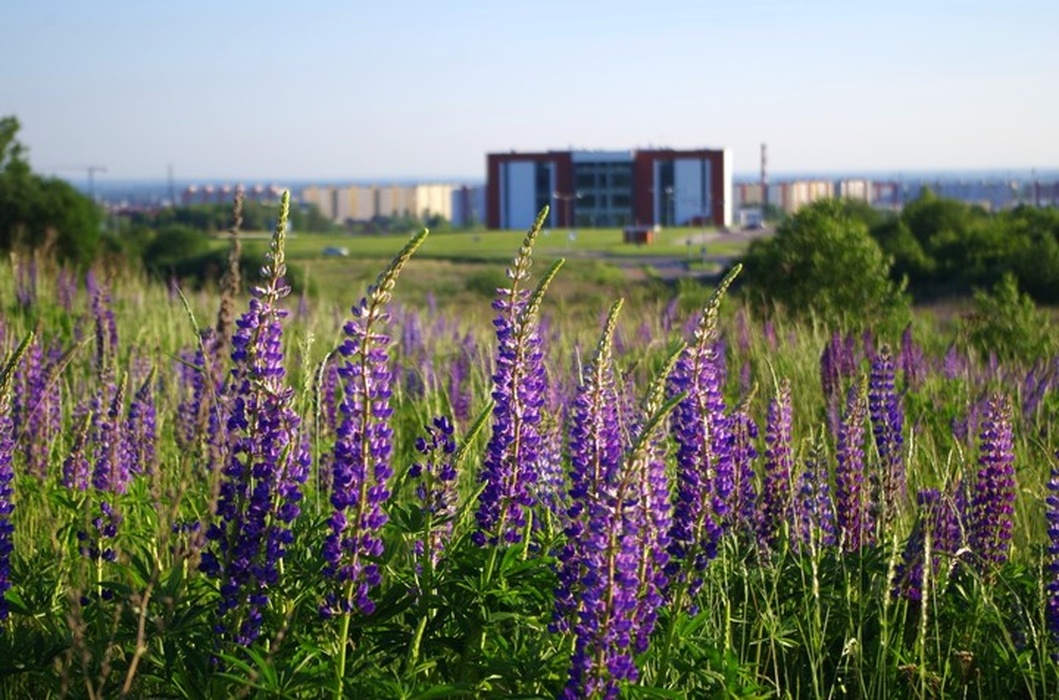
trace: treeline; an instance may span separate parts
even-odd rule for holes
[[[939,197],[925,188],[916,199],[905,206],[899,215],[884,215],[864,207],[848,204],[852,215],[861,217],[884,253],[892,259],[890,275],[896,282],[906,278],[909,291],[917,300],[950,295],[966,296],[977,289],[992,288],[1006,275],[1011,275],[1020,289],[1040,303],[1059,303],[1059,209],[1026,206],[995,212],[954,200]]]
[[[25,149],[16,138],[20,126],[16,117],[1,117],[0,122],[0,251],[38,251],[63,263],[86,266],[100,254],[102,239],[102,214],[97,206],[65,181],[34,174],[29,167]]]
[[[166,208],[152,211],[134,212],[126,216],[129,226],[152,229],[157,231],[176,226],[181,226],[209,234],[214,234],[228,230],[232,223],[232,202],[210,204],[197,204]],[[305,233],[328,233],[336,230],[336,225],[313,204],[292,208],[290,215],[290,230]],[[267,204],[245,199],[242,208],[242,231],[270,232],[274,227],[278,203]]]
[[[745,271],[742,290],[759,311],[767,314],[778,309],[795,316],[823,321],[827,326],[853,331],[881,325],[897,332],[911,321],[911,303],[947,297],[973,298],[973,309],[959,321],[967,342],[988,356],[1027,359],[1049,355],[1059,350],[1052,336],[1048,315],[1034,304],[1059,302],[1059,210],[1025,207],[994,213],[953,200],[940,199],[927,189],[898,214],[876,211],[863,202],[832,199],[811,203],[781,223],[775,236],[754,241],[743,258]]]

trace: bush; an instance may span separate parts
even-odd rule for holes
[[[968,345],[974,348],[984,356],[995,354],[999,359],[1029,362],[1054,355],[1056,349],[1047,315],[1038,309],[1030,297],[1020,292],[1015,277],[1007,273],[991,292],[975,291],[975,310],[961,323],[961,334]]]
[[[752,301],[770,307],[781,306],[796,316],[817,316],[837,327],[859,328],[899,312],[907,312],[908,305],[901,292],[901,288],[889,279],[890,261],[870,234],[866,223],[851,216],[841,203],[835,200],[824,200],[803,208],[779,228],[776,237],[754,241],[744,258],[745,272],[744,284]]]
[[[173,269],[181,266],[187,261],[203,256],[209,250],[209,238],[201,232],[190,227],[179,225],[171,225],[161,229],[146,247],[143,256],[145,266],[154,273],[168,273]]]

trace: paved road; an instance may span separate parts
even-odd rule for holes
[[[705,273],[700,269],[690,269],[689,261],[702,262],[702,257],[696,254],[691,260],[685,255],[653,255],[649,252],[650,248],[646,246],[642,255],[615,255],[602,252],[586,251],[571,252],[567,257],[595,259],[623,269],[631,281],[645,279],[644,267],[650,266],[662,280],[671,280],[686,277],[710,278],[716,275]],[[725,233],[712,232],[696,234],[690,237],[692,248],[697,251],[704,244],[706,248],[705,262],[717,264],[720,270],[726,269],[734,260],[733,256],[710,254],[710,244],[717,241],[736,242],[747,242],[760,237],[771,235],[774,231],[769,229],[750,231],[733,231]]]

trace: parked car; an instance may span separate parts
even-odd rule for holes
[[[322,252],[325,257],[346,257],[350,254],[348,248],[342,247],[329,246],[324,248]]]

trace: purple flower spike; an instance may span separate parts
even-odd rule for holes
[[[618,399],[613,371],[611,339],[620,306],[619,302],[612,307],[594,357],[585,374],[584,382],[578,389],[571,415],[570,448],[570,505],[567,512],[566,543],[559,553],[558,577],[559,585],[556,594],[555,629],[565,631],[576,622],[580,608],[585,570],[585,541],[590,515],[598,510],[605,488],[615,480],[623,455],[623,442],[618,412]]]
[[[523,285],[528,278],[533,244],[545,220],[546,210],[537,217],[508,273],[512,286],[499,290],[492,307],[498,312],[494,322],[498,347],[495,372],[493,376],[493,427],[479,479],[485,485],[480,495],[476,515],[478,529],[472,537],[476,544],[514,544],[522,541],[530,509],[535,505],[541,444],[541,421],[547,383],[545,374],[543,342],[539,326],[539,312],[544,293],[561,264],[561,260],[551,266],[530,297]]]
[[[675,353],[652,385],[644,410],[644,423],[635,429],[632,444],[617,469],[601,464],[594,492],[581,494],[574,502],[583,506],[579,523],[569,544],[576,550],[573,557],[564,558],[564,565],[575,561],[579,578],[576,582],[577,598],[559,611],[577,613],[573,626],[575,640],[569,677],[563,698],[606,697],[616,699],[621,681],[633,681],[639,678],[633,655],[646,650],[663,598],[669,518],[668,491],[661,446],[666,413],[672,406],[664,404],[666,377],[676,360]],[[602,452],[588,451],[607,460],[615,441],[608,431],[596,432],[588,432],[601,438]],[[592,466],[578,478],[591,477],[596,472]],[[588,416],[598,416],[598,411],[588,410]]]
[[[793,510],[793,497],[791,484],[793,459],[792,450],[792,411],[790,383],[784,378],[779,386],[776,397],[769,404],[766,423],[765,436],[766,447],[764,472],[760,503],[758,532],[759,536],[759,546],[766,550],[774,549],[783,541],[786,529],[790,526]]]
[[[14,428],[11,412],[11,391],[15,369],[34,340],[34,334],[30,333],[12,355],[0,372],[0,631],[4,630],[2,625],[8,616],[8,607],[5,595],[11,586],[10,575],[10,556],[13,551],[13,527],[10,516],[14,513],[13,486],[14,474],[12,462],[13,452],[15,447]]]
[[[759,454],[754,444],[759,435],[758,426],[750,416],[748,408],[745,404],[734,413],[731,420],[732,444],[732,463],[733,485],[729,517],[733,530],[741,535],[754,538],[756,530],[756,509],[757,495],[755,489],[755,474],[753,465]]]
[[[874,543],[874,530],[869,496],[864,487],[865,466],[864,447],[864,431],[867,409],[864,385],[855,385],[850,387],[847,398],[845,414],[839,426],[837,438],[837,465],[835,477],[836,487],[838,537],[843,552],[854,552]]]
[[[446,417],[438,417],[426,428],[428,437],[417,439],[415,448],[423,456],[422,460],[413,464],[409,470],[408,476],[419,481],[414,491],[428,527],[425,539],[418,540],[415,545],[415,557],[429,560],[432,567],[436,567],[442,555],[445,546],[452,533],[457,499],[457,474],[453,459],[456,448],[452,423]]]
[[[723,398],[723,352],[719,348],[717,327],[721,301],[741,267],[736,267],[725,277],[711,296],[698,322],[692,341],[681,355],[670,379],[670,395],[683,396],[672,414],[671,431],[677,443],[677,492],[669,547],[671,573],[687,578],[692,595],[701,583],[701,573],[715,555],[728,518],[734,483],[732,456],[732,436]]]
[[[979,435],[979,468],[970,505],[969,530],[969,544],[973,552],[983,561],[1001,564],[1006,561],[1013,529],[1013,518],[1016,489],[1011,414],[1006,398],[999,394],[993,396],[988,404]]]
[[[152,367],[148,376],[135,394],[129,408],[125,432],[131,470],[137,474],[152,474],[154,470],[156,442],[156,409],[154,399],[153,383],[157,374]]]
[[[907,543],[896,571],[895,593],[919,602],[923,597],[927,536],[930,540],[931,557],[929,575],[932,580],[939,574],[943,555],[954,555],[962,545],[962,533],[960,525],[957,500],[934,489],[921,490],[918,496],[919,519]]]
[[[10,517],[14,511],[14,504],[12,498],[14,492],[13,485],[14,474],[12,462],[14,448],[13,425],[6,392],[0,398],[0,625],[8,617],[8,608],[4,593],[11,587],[10,574],[10,556],[13,550],[13,528]]]
[[[1059,461],[1053,463],[1047,488],[1046,505],[1047,532],[1048,538],[1046,576],[1046,620],[1054,647],[1053,658],[1059,662]]]
[[[872,359],[868,397],[869,411],[875,442],[879,456],[878,469],[872,473],[873,500],[883,508],[876,525],[880,527],[887,527],[896,515],[898,502],[905,494],[905,473],[903,451],[903,428],[904,416],[895,387],[895,365],[889,346],[883,345]]]
[[[822,445],[817,445],[813,449],[799,480],[799,496],[795,503],[795,526],[792,535],[794,549],[807,553],[815,553],[826,547],[833,547],[836,543],[834,504],[831,498],[827,478],[827,468],[826,455]]]
[[[335,584],[321,608],[323,615],[350,614],[355,608],[369,615],[375,609],[368,593],[381,583],[381,573],[374,561],[383,554],[383,542],[378,533],[389,518],[382,507],[390,495],[389,480],[392,475],[392,430],[390,426],[393,377],[389,365],[391,338],[387,331],[390,315],[388,308],[398,274],[428,234],[424,231],[411,239],[360,301],[352,309],[352,318],[344,327],[346,338],[339,350],[344,360],[338,371],[344,383],[344,397],[340,406],[342,415],[332,458],[330,532],[323,545],[324,572]]]
[[[210,547],[203,553],[200,568],[210,577],[219,580],[221,599],[218,605],[218,634],[240,646],[250,645],[260,635],[271,592],[280,582],[280,562],[293,539],[292,523],[299,514],[300,488],[308,476],[309,452],[300,435],[300,420],[292,408],[293,391],[287,386],[283,361],[281,321],[287,313],[279,307],[279,300],[290,291],[284,280],[285,269],[283,248],[289,205],[289,192],[284,194],[267,264],[262,270],[266,282],[255,289],[249,310],[239,318],[232,342],[231,358],[233,366],[226,389],[230,404],[225,431],[220,431],[225,443],[221,487],[214,520],[205,533]]]

